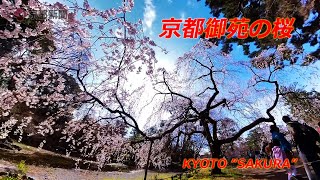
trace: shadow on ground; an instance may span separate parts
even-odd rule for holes
[[[246,173],[246,176],[250,176],[248,177],[255,179],[260,179],[277,180],[284,180],[288,179],[288,174],[287,176],[286,170],[266,170],[264,171],[259,172],[257,171],[253,171],[249,173]],[[308,178],[305,172],[303,165],[299,165],[295,168],[297,168],[297,171],[298,179],[304,180],[308,180]]]

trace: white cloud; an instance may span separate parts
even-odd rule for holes
[[[168,2],[170,5],[173,1],[172,0],[168,0]]]
[[[155,21],[156,17],[156,13],[155,6],[153,4],[152,0],[145,0],[144,17],[143,21],[144,23],[144,31],[149,31],[150,34],[152,34],[152,30],[153,22]]]
[[[180,15],[180,20],[181,18],[184,22],[185,18],[186,20],[185,16],[185,12],[181,12]]]

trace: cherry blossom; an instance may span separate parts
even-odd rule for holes
[[[124,1],[120,6],[104,10],[100,10],[90,5],[89,1],[85,0],[82,6],[78,5],[76,1],[71,1],[67,4],[57,3],[50,5],[34,0],[29,0],[29,5],[24,5],[20,0],[13,4],[7,0],[3,0],[0,6],[0,16],[15,28],[8,27],[0,30],[0,39],[5,40],[11,40],[15,42],[10,50],[0,56],[0,68],[1,76],[11,82],[8,86],[0,89],[1,99],[0,111],[2,116],[7,118],[1,128],[1,134],[4,138],[13,130],[18,135],[25,133],[29,136],[36,134],[44,138],[55,133],[56,120],[71,113],[79,115],[65,125],[63,131],[65,135],[63,139],[70,145],[65,154],[72,155],[72,149],[79,148],[84,158],[94,158],[98,161],[101,169],[107,163],[111,162],[111,157],[116,156],[119,162],[126,158],[124,151],[134,151],[123,134],[125,127],[135,128],[144,135],[134,116],[134,107],[130,104],[137,95],[141,94],[142,87],[128,88],[128,76],[142,72],[151,77],[154,71],[156,43],[142,34],[142,21],[134,22],[127,21],[126,14],[130,12],[135,4],[133,0]],[[54,114],[49,113],[37,124],[32,124],[32,116],[23,118],[15,114],[15,109],[22,104],[26,105],[29,109],[56,106],[60,110]],[[46,10],[54,8],[68,10],[68,16],[67,20],[35,19],[28,15],[34,10]],[[72,77],[80,88],[80,92],[68,92],[67,77]],[[34,21],[33,25],[22,26],[26,20]],[[25,131],[30,125],[34,125],[34,132]],[[82,122],[81,119],[88,116],[92,117],[90,121]],[[46,139],[39,144],[39,148],[45,147]],[[81,136],[77,136],[80,132]]]

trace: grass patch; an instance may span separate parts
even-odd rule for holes
[[[226,169],[222,169],[222,172],[226,175],[224,176],[230,177],[239,178],[243,176],[236,168],[224,168]]]
[[[174,173],[151,173],[149,177],[150,177],[150,180],[156,180],[167,179],[171,179],[171,177],[177,175]]]
[[[5,176],[1,176],[0,179],[1,180],[28,180],[31,178],[28,178],[26,174],[28,169],[25,163],[25,161],[21,161],[18,165],[17,163],[17,169],[19,169],[15,172],[9,172],[4,174],[6,174]],[[4,172],[0,173],[3,174],[3,173]]]
[[[150,171],[147,176],[147,180],[171,180],[171,177],[176,175],[176,173],[172,172],[158,172]],[[103,180],[139,180],[144,179],[144,172],[140,172],[137,176],[137,174],[130,176],[131,175],[127,176],[128,175],[120,176],[122,175],[117,176],[104,178]],[[128,177],[123,177],[126,176]]]
[[[236,169],[232,168],[226,168],[222,170],[223,174],[211,176],[211,170],[210,168],[206,169],[202,169],[198,168],[200,169],[193,169],[186,173],[181,173],[181,180],[209,180],[216,179],[223,180],[240,179],[244,179],[241,177],[243,177]],[[148,172],[148,180],[180,180],[180,173],[166,173]],[[139,180],[143,179],[143,175],[140,176],[135,179],[129,179],[132,180]],[[111,178],[107,178],[103,180],[115,180],[118,178],[113,179]]]
[[[14,142],[14,144],[22,148],[20,152],[3,149],[0,148],[0,159],[11,162],[17,164],[22,161],[29,165],[48,167],[54,168],[73,169],[76,167],[76,158],[68,157],[64,155],[59,154],[45,150],[40,150],[37,148]],[[98,164],[94,162],[88,161],[80,161],[78,165],[81,169],[98,170]],[[106,165],[101,171],[126,171],[130,170],[126,167],[123,167],[114,165]]]
[[[202,180],[221,179],[241,179],[242,175],[237,169],[233,168],[228,168],[222,169],[222,174],[212,175],[211,174],[211,168],[203,169],[197,169],[193,170],[189,173],[188,174],[184,174],[182,178],[184,180]]]

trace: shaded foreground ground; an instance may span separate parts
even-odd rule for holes
[[[37,180],[139,180],[143,179],[144,171],[140,170],[128,172],[101,172],[85,170],[65,169],[59,168],[41,167],[37,166],[29,165],[27,175]],[[182,179],[187,179],[194,180],[198,179],[207,180],[212,179],[231,180],[250,179],[254,180],[259,179],[282,180],[286,180],[287,176],[284,170],[265,170],[248,169],[244,170],[237,170],[224,176],[211,178],[204,174],[207,173],[200,173],[191,177],[182,176]],[[148,175],[148,179],[164,179],[168,180],[177,173],[158,173],[153,171],[149,171]],[[14,164],[6,161],[0,160],[0,172],[7,168],[12,169],[16,168]],[[302,178],[303,179],[307,179],[305,175],[303,167],[298,165],[298,171]]]
[[[255,179],[261,179],[280,180],[284,180],[288,179],[288,177],[285,170],[269,169],[271,170],[260,169],[262,170],[254,169],[248,169],[244,170],[240,170],[238,171],[248,177]],[[296,168],[297,168],[297,172],[299,177],[299,179],[305,180],[309,180],[308,179],[303,166],[302,164],[298,164]]]
[[[139,180],[143,179],[144,174],[144,170],[139,170],[123,172],[114,171],[110,172],[101,172],[89,170],[81,170],[75,169],[75,163],[74,159],[43,150],[38,150],[35,148],[19,144],[22,149],[20,152],[0,149],[0,172],[3,172],[16,169],[16,165],[20,160],[25,160],[28,167],[27,175],[37,180]],[[268,169],[270,170],[260,169],[241,169],[229,168],[222,171],[226,174],[218,177],[211,177],[209,174],[209,169],[205,170],[201,170],[197,173],[182,174],[182,179],[199,180],[219,179],[223,180],[240,179],[254,179],[287,180],[287,175],[284,170]],[[169,180],[173,176],[178,174],[173,172],[167,173],[160,173],[152,171],[149,171],[148,175],[148,179],[164,179]],[[303,166],[298,164],[297,168],[300,175],[301,179],[307,179]],[[107,170],[114,170],[120,168],[114,168],[110,165]]]
[[[119,180],[139,180],[143,179],[144,171],[142,170],[127,172],[101,172],[85,170],[65,169],[59,168],[41,167],[37,166],[29,165],[27,175],[35,179],[44,180],[46,179],[51,180]],[[283,180],[287,180],[287,175],[284,170],[262,170],[252,169],[240,170],[230,169],[227,171],[232,171],[221,177],[216,177],[212,178],[206,174],[208,174],[209,170],[201,170],[206,172],[200,172],[199,174],[187,177],[186,177],[185,173],[182,177],[182,179],[189,179],[193,180],[200,179],[205,180],[214,179],[229,180],[234,179],[238,180],[243,179],[264,179]],[[173,176],[177,173],[160,173],[152,171],[149,171],[148,175],[148,179],[165,179],[169,180]],[[1,171],[7,168],[13,169],[16,168],[14,164],[6,161],[0,160],[0,169]],[[302,165],[299,165],[298,168],[299,173],[303,179],[307,179],[304,172]]]

